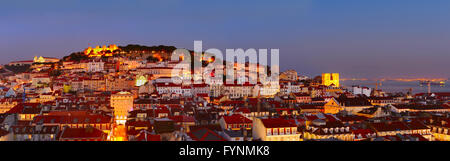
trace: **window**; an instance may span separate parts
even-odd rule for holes
[[[276,128],[273,129],[273,134],[276,135],[278,135],[278,129]]]
[[[290,134],[290,128],[286,128],[286,134]]]
[[[271,133],[271,129],[267,129],[267,136],[273,135]]]

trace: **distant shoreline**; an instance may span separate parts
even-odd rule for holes
[[[377,88],[380,89],[384,91],[384,92],[393,93],[401,92],[404,93],[408,92],[410,88],[412,88],[412,92],[415,93],[426,93],[429,87],[425,86],[420,86],[419,81],[401,81],[391,80],[387,80],[380,83],[383,84]],[[343,80],[342,83],[345,88],[351,89],[353,85],[365,86],[366,87],[375,88],[375,85],[376,81],[368,80]],[[450,92],[450,86],[447,81],[446,83],[448,83],[443,86],[431,86],[431,92]]]

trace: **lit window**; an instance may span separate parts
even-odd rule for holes
[[[276,128],[273,129],[273,134],[276,135],[278,135],[278,129]]]

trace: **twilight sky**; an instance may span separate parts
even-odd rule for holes
[[[190,0],[163,0],[147,1],[143,0],[91,1],[52,0],[30,1],[0,1],[0,65],[16,60],[25,60],[40,55],[60,58],[72,52],[80,51],[89,46],[114,44],[169,45],[193,49],[193,40],[203,40],[203,48],[218,48],[224,52],[226,48],[279,48],[282,70],[293,69],[304,75],[314,76],[324,72],[340,72],[342,77],[351,78],[414,78],[419,77],[450,78],[450,1],[446,0],[289,0],[278,2],[266,0],[244,1],[240,0],[212,1]]]

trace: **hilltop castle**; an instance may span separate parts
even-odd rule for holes
[[[105,45],[101,47],[99,46],[94,47],[96,48],[89,47],[84,50],[84,54],[90,57],[94,57],[109,56],[113,56],[113,52],[119,49],[117,45],[113,44],[108,46]]]

